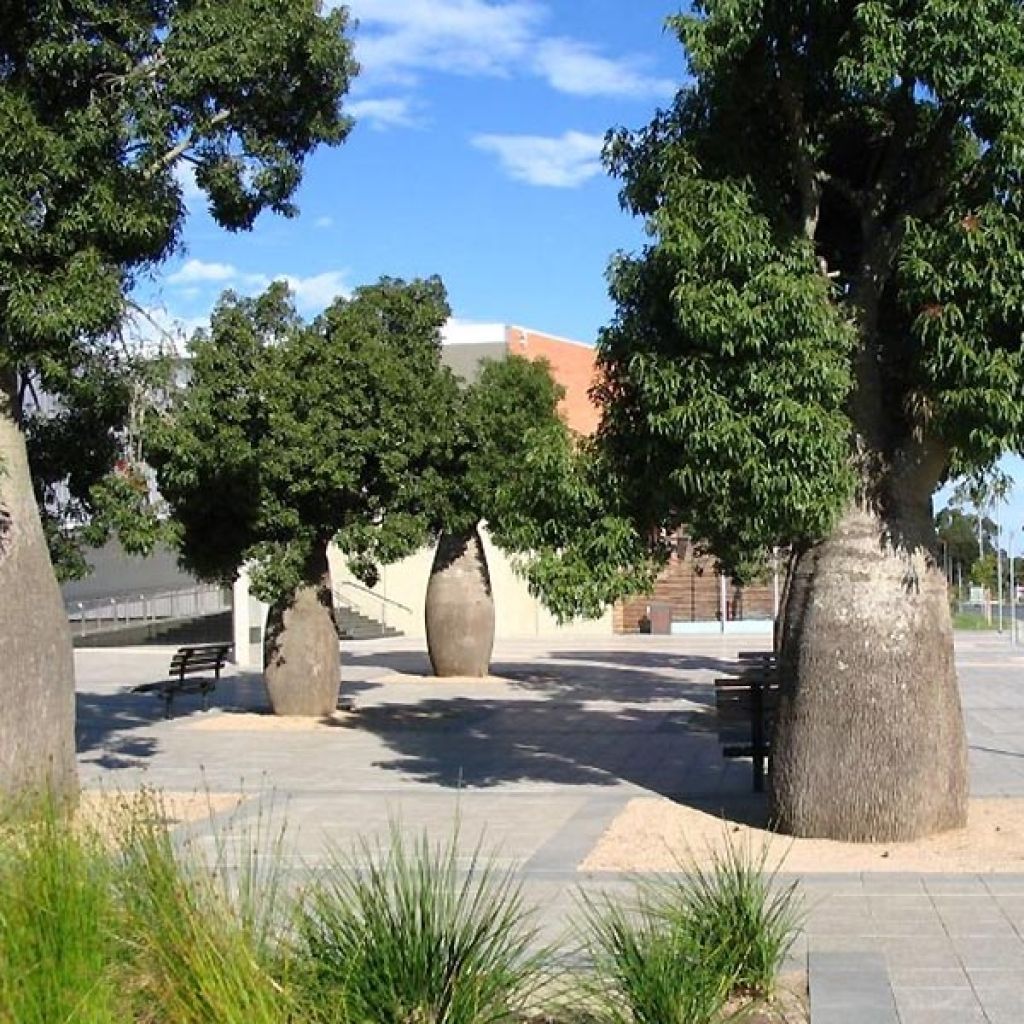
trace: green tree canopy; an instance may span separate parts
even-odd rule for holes
[[[317,145],[341,143],[351,126],[339,107],[355,69],[343,9],[324,15],[317,0],[5,0],[0,14],[0,592],[19,595],[5,610],[0,640],[0,791],[40,785],[62,791],[75,787],[73,663],[68,623],[54,575],[53,556],[73,573],[83,567],[76,550],[84,522],[95,541],[116,525],[128,545],[143,548],[155,537],[155,521],[138,517],[148,491],[137,461],[138,423],[132,423],[135,360],[123,357],[121,337],[132,290],[179,248],[185,216],[182,172],[190,169],[217,223],[230,230],[247,229],[264,208],[288,215],[306,157]]]
[[[77,527],[93,518],[93,540],[120,520],[128,542],[144,547],[154,524],[121,514],[134,491],[114,469],[116,461],[133,457],[130,421],[138,360],[126,357],[120,337],[130,291],[180,246],[183,221],[182,172],[186,167],[207,197],[212,218],[231,231],[249,228],[265,208],[290,216],[304,160],[317,145],[341,143],[351,126],[339,108],[354,70],[344,8],[324,15],[313,0],[13,0],[0,9],[0,281],[0,370],[13,415],[25,422],[38,497],[50,517],[48,532],[56,552],[71,555]],[[32,402],[33,392],[57,399],[59,412],[54,419],[52,404]]]
[[[180,526],[184,563],[204,579],[230,580],[247,561],[255,564],[254,587],[267,601],[287,600],[304,582],[311,555],[333,541],[347,555],[353,568],[372,583],[378,566],[412,552],[425,541],[439,495],[446,486],[439,473],[454,445],[451,410],[455,408],[456,381],[440,364],[440,328],[449,314],[443,287],[437,279],[408,282],[386,279],[337,300],[310,325],[301,322],[284,285],[275,285],[256,300],[225,294],[213,316],[210,331],[195,335],[186,380],[153,428],[148,454],[157,471],[160,491]]]
[[[949,558],[953,561],[969,567],[983,554],[994,552],[996,540],[996,523],[988,517],[967,513],[956,506],[942,508],[936,517],[936,527],[938,539],[945,547]],[[979,550],[979,533],[980,531],[981,550]]]
[[[601,456],[614,468],[612,509],[622,509],[638,538],[656,540],[682,522],[735,573],[775,545],[793,545],[797,554],[779,634],[782,693],[772,751],[772,811],[783,831],[845,839],[900,839],[964,824],[966,812],[966,744],[956,683],[946,583],[936,566],[932,494],[947,477],[976,473],[1024,442],[1024,18],[1019,0],[860,0],[694,0],[693,12],[668,19],[685,50],[691,78],[644,130],[612,132],[605,152],[626,209],[643,220],[650,240],[638,254],[618,256],[610,273],[616,316],[600,338]]]
[[[653,241],[641,254],[614,262],[612,292],[618,315],[601,338],[603,438],[641,498],[638,520],[663,524],[685,521],[728,562],[773,544],[822,538],[854,491],[890,507],[900,502],[898,476],[920,475],[926,489],[950,475],[988,466],[1003,450],[1020,447],[1024,418],[1021,328],[1024,321],[1024,241],[1020,177],[1024,164],[1024,23],[1015,0],[939,1],[919,7],[883,0],[838,7],[830,2],[704,0],[692,14],[669,19],[686,50],[693,81],[643,132],[614,132],[607,149],[609,167],[623,180],[622,203],[647,222]]]
[[[456,443],[451,464],[442,469],[448,489],[437,511],[437,526],[448,533],[462,533],[473,529],[481,519],[488,520],[500,533],[499,496],[502,489],[520,470],[526,453],[546,432],[568,436],[568,429],[560,418],[558,404],[565,392],[551,376],[549,364],[544,360],[529,360],[517,354],[504,359],[484,361],[474,382],[465,386],[456,410]]]

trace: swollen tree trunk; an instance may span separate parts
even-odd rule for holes
[[[73,796],[77,790],[74,734],[75,708],[73,654],[69,626],[35,503],[24,440],[16,419],[16,387],[13,380],[2,380],[0,385],[0,798],[31,789],[47,788],[59,796]]]
[[[934,536],[928,500],[917,500],[913,512],[886,516],[859,506],[850,507],[831,536],[800,556],[789,590],[781,652],[782,697],[775,737],[771,776],[772,810],[778,829],[789,834],[852,841],[901,841],[965,825],[967,784],[966,741],[955,672],[951,622],[945,582],[932,553]]]
[[[479,532],[475,529],[462,533],[440,535],[427,589],[425,614],[428,651],[434,675],[481,677],[488,675],[494,638],[495,614],[487,561]]]
[[[278,600],[270,608],[265,639],[265,682],[273,710],[277,715],[319,717],[328,716],[336,709],[340,685],[340,650],[333,618],[330,580],[326,544],[320,544],[308,563],[304,583],[291,597]]]

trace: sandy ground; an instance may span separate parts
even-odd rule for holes
[[[322,718],[293,716],[279,716],[269,713],[223,711],[224,712],[190,720],[184,727],[191,730],[206,731],[303,732],[329,730],[344,726],[352,716],[341,711]]]
[[[427,683],[432,685],[445,684],[469,684],[476,685],[493,683],[508,684],[516,681],[505,677],[493,675],[479,676],[436,676],[432,674],[394,673],[373,678],[373,684],[422,684]]]
[[[238,807],[249,796],[241,793],[209,792],[173,792],[88,790],[81,792],[78,813],[84,820],[103,825],[126,815],[130,816],[148,807],[154,807],[169,825],[199,821]]]
[[[794,839],[773,833],[764,828],[742,824],[660,798],[638,798],[629,802],[578,868],[582,871],[673,871],[696,865],[707,866],[732,843],[734,848],[749,849],[757,859],[764,851],[766,869],[798,873],[845,872],[912,872],[987,873],[1024,871],[1024,799],[980,799],[971,801],[967,828],[912,842],[885,844],[856,844],[814,839]]]

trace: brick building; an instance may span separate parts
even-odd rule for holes
[[[668,628],[675,632],[704,632],[718,628],[727,631],[760,631],[774,618],[778,602],[778,585],[775,572],[759,585],[740,587],[716,573],[712,559],[696,556],[688,540],[681,538],[671,559],[651,593],[620,602],[613,610],[612,623],[615,632],[636,632],[643,628]],[[598,428],[599,411],[588,395],[596,375],[594,347],[523,327],[498,324],[450,324],[445,328],[442,358],[457,374],[472,380],[482,359],[503,359],[510,353],[547,360],[554,377],[566,391],[561,410],[569,426],[579,434],[590,435]]]

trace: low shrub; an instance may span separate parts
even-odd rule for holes
[[[592,965],[583,977],[557,972],[554,950],[540,947],[534,918],[511,871],[500,871],[477,850],[463,864],[456,839],[433,846],[425,836],[410,842],[394,827],[385,846],[364,844],[348,854],[335,853],[304,889],[288,894],[282,886],[283,832],[272,839],[262,817],[251,831],[220,832],[211,855],[169,828],[158,797],[144,793],[101,821],[74,819],[52,802],[0,820],[0,1024],[497,1024],[537,1021],[615,1024],[716,1024],[738,996],[768,996],[799,921],[795,889],[765,870],[767,856],[730,845],[704,869],[640,884],[629,904],[583,894],[579,922]]]
[[[717,961],[723,974],[732,978],[734,989],[743,993],[760,996],[770,995],[779,970],[795,939],[801,918],[796,882],[781,884],[777,872],[766,871],[767,845],[756,853],[748,846],[727,842],[723,852],[713,852],[710,867],[693,869],[683,880],[671,883],[677,897],[664,900],[668,918],[680,917],[691,922],[703,946],[704,956]]]
[[[722,959],[705,957],[706,948],[685,919],[670,917],[660,912],[666,908],[641,904],[628,910],[608,899],[583,896],[583,939],[594,964],[585,991],[597,1019],[608,1024],[710,1024],[721,1012],[733,987],[733,978],[721,970]]]
[[[516,1020],[542,982],[545,953],[535,948],[537,934],[512,874],[499,872],[475,853],[465,870],[460,870],[454,841],[434,847],[425,836],[411,843],[392,828],[388,849],[363,844],[356,855],[335,855],[306,892],[299,917],[300,955],[311,971],[310,988],[321,1020],[367,1024],[493,1024]]]
[[[690,868],[676,875],[639,883],[630,910],[604,897],[581,896],[581,918],[578,925],[594,963],[589,989],[601,1019],[612,1024],[706,1024],[719,1019],[726,1004],[736,997],[771,997],[778,971],[795,938],[800,917],[796,884],[781,885],[776,873],[766,871],[767,846],[755,855],[749,847],[727,843],[724,852],[712,854],[710,866]]]
[[[114,867],[100,835],[91,828],[71,828],[66,809],[49,799],[30,807],[8,808],[0,825],[0,1023],[5,1024],[50,1024],[67,1021],[77,1024],[122,1024],[124,1002],[116,978],[116,905],[113,892]]]
[[[120,834],[120,869],[117,875],[118,902],[121,912],[120,935],[130,967],[130,977],[139,1020],[171,1024],[280,1024],[295,1019],[296,1001],[287,980],[289,962],[283,934],[284,910],[280,905],[280,848],[264,844],[257,825],[254,837],[244,830],[228,851],[222,836],[211,862],[190,844],[176,846],[161,813],[133,814]],[[152,1007],[161,1008],[151,1019]]]

